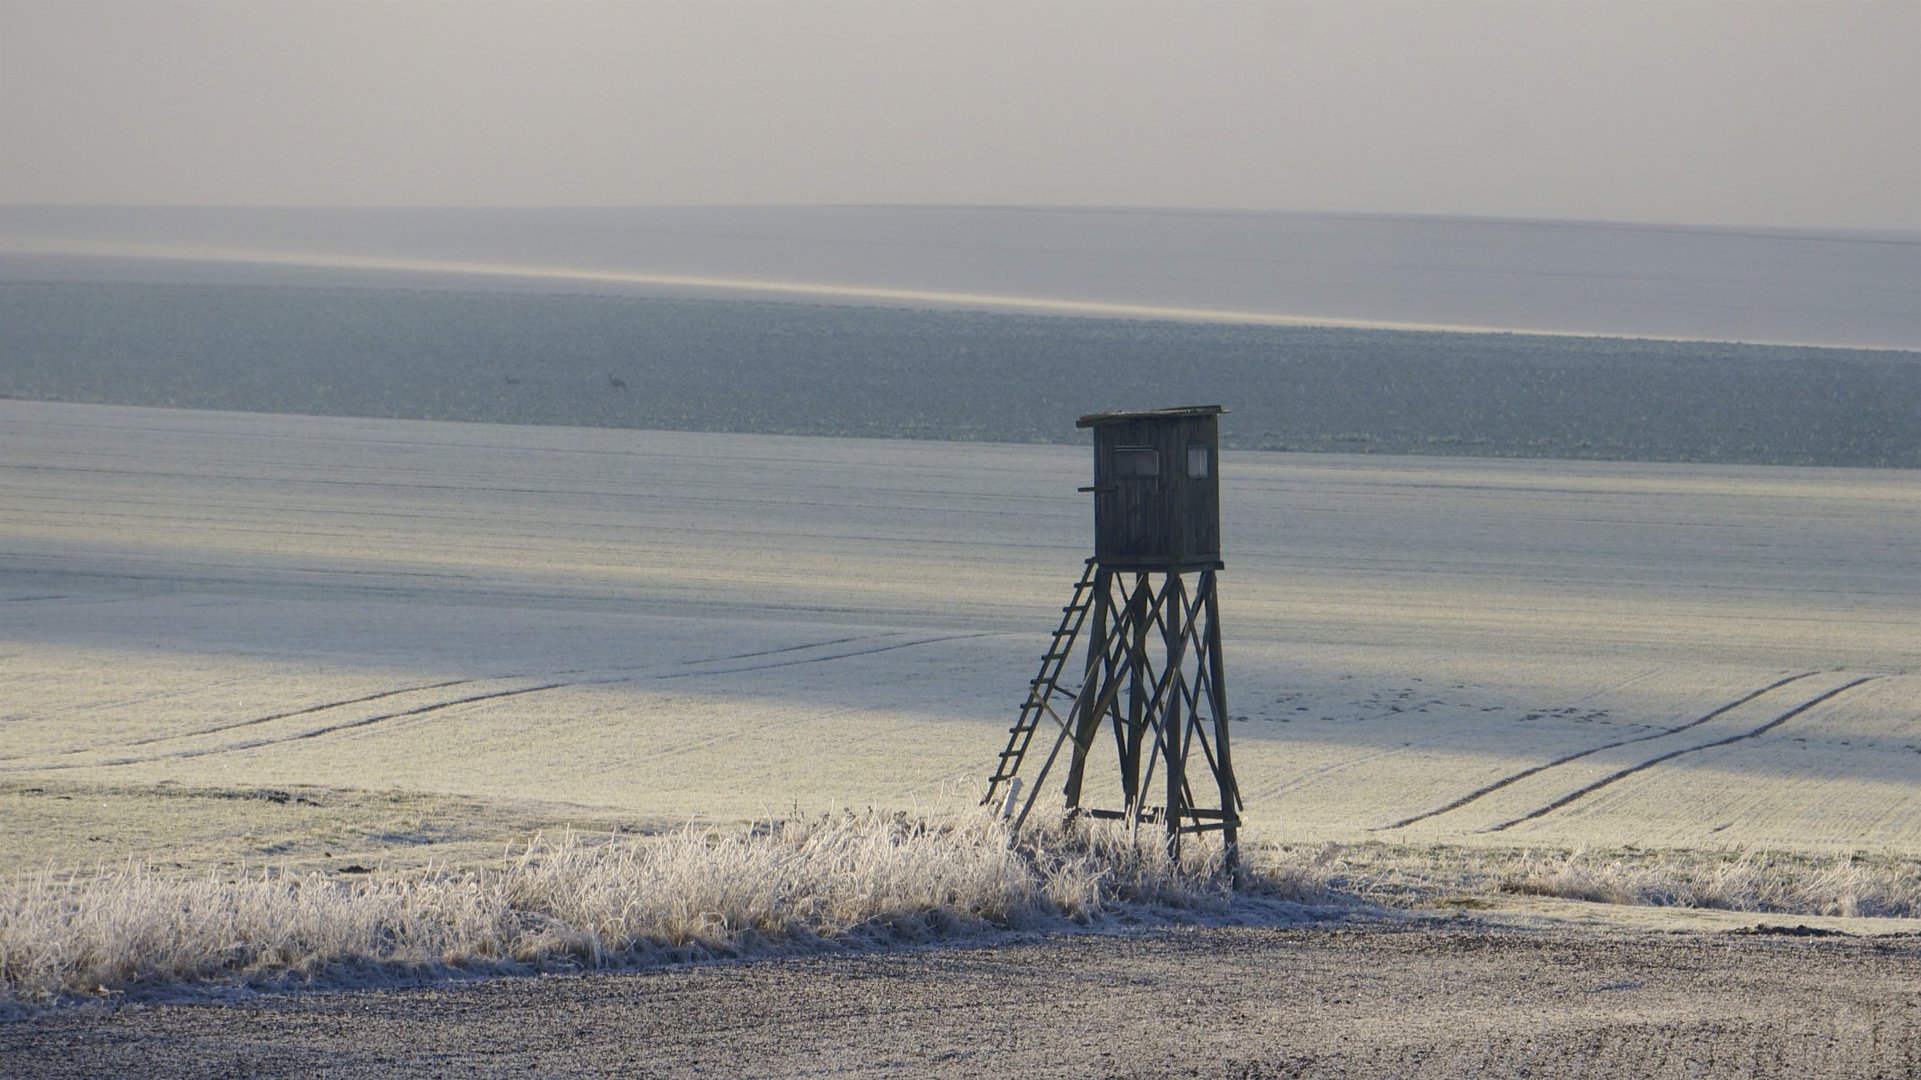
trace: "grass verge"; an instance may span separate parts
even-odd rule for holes
[[[1028,832],[1012,846],[1000,821],[981,815],[936,824],[874,812],[732,832],[688,828],[665,838],[538,837],[493,867],[343,879],[312,873],[258,872],[185,878],[132,862],[89,875],[23,874],[0,890],[0,1002],[35,1003],[208,981],[341,984],[449,974],[601,969],[858,945],[914,942],[978,931],[1093,922],[1124,911],[1224,912],[1238,895],[1220,869],[1217,848],[1176,867],[1156,844],[1133,845],[1118,830],[1083,824]],[[1252,891],[1276,899],[1315,899],[1314,889],[1260,879]]]
[[[1121,828],[1089,821],[1027,831],[1012,845],[1002,823],[984,814],[937,821],[871,812],[728,831],[688,827],[666,837],[540,835],[487,866],[344,877],[276,869],[191,876],[130,862],[84,874],[22,873],[0,888],[0,1008],[144,992],[186,984],[347,985],[484,974],[644,967],[679,962],[921,942],[989,931],[1093,924],[1120,918],[1209,921],[1300,918],[1303,905],[1418,909],[1470,904],[1504,893],[1630,904],[1810,915],[1921,917],[1921,865],[1910,859],[1752,853],[1527,850],[1332,844],[1265,847],[1248,851],[1237,881],[1222,872],[1219,849],[1190,843],[1184,864],[1174,865],[1157,842],[1134,843]]]
[[[1822,855],[1787,852],[1619,849],[1555,850],[1333,843],[1275,848],[1252,860],[1270,873],[1312,873],[1329,892],[1350,895],[1387,908],[1440,907],[1502,895],[1540,896],[1624,905],[1689,908],[1758,913],[1852,917],[1921,918],[1921,861],[1892,855],[1853,853]]]

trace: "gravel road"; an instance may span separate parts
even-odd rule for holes
[[[837,1076],[975,1077],[981,1075],[1271,1077],[1914,1077],[1921,1074],[1921,938],[1500,928],[1465,919],[1441,923],[1159,930],[1134,934],[1045,937],[987,945],[720,964],[636,974],[510,978],[431,987],[256,996],[235,1001],[69,1008],[0,1023],[0,1074],[23,1077],[142,1076]]]

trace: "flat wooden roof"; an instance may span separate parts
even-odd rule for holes
[[[1223,406],[1213,405],[1165,408],[1153,410],[1098,413],[1081,416],[1077,422],[1077,428],[1086,428],[1146,419],[1172,419],[1176,418],[1220,415],[1226,411]]]

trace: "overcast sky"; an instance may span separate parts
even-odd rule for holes
[[[1515,216],[1737,225],[1921,229],[1921,2],[1691,3],[812,3],[108,3],[0,1],[0,202],[335,205],[632,205],[850,203],[1118,205]]]

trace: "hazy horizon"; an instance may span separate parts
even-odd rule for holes
[[[1921,317],[1911,300],[1921,278],[1921,238],[1888,233],[1523,221],[1422,216],[1160,210],[850,207],[488,209],[0,207],[0,281],[72,280],[228,283],[313,282],[391,287],[411,280],[433,288],[731,297],[1256,325],[1557,334],[1911,350],[1921,348]]]
[[[1437,213],[1397,210],[1356,210],[1265,207],[1079,203],[1039,201],[995,203],[891,202],[741,202],[428,204],[424,203],[349,204],[318,202],[77,202],[10,200],[0,202],[0,208],[27,211],[365,211],[369,212],[464,211],[758,212],[763,211],[965,211],[987,213],[1033,213],[1137,215],[1230,218],[1313,218],[1343,220],[1399,220],[1473,224],[1563,226],[1736,235],[1791,234],[1812,237],[1826,236],[1910,241],[1921,240],[1921,221],[1912,227],[1797,224],[1707,223],[1676,220],[1527,215],[1473,212]]]
[[[1921,4],[1151,3],[1119,4],[362,4],[18,3],[0,4],[0,204],[37,206],[678,207],[808,206],[1137,207],[1811,230],[1921,231]]]

